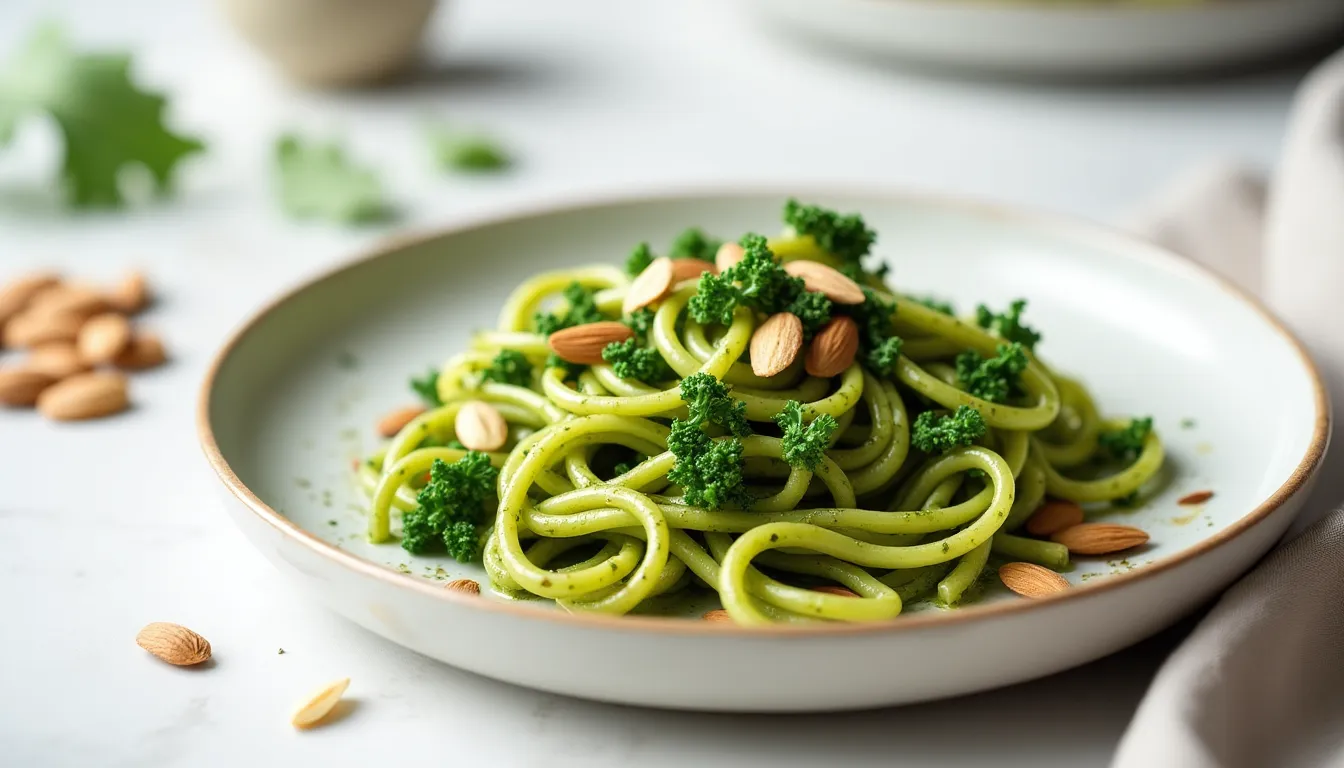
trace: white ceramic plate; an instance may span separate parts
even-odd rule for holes
[[[1335,0],[1171,0],[991,0],[750,0],[749,5],[757,14],[792,33],[852,51],[892,56],[921,63],[1014,74],[1063,76],[1136,75],[1228,65],[1297,50],[1329,38],[1344,26],[1344,4]]]
[[[1287,527],[1324,452],[1329,406],[1312,364],[1295,340],[1254,303],[1193,265],[1150,246],[1087,226],[989,206],[881,193],[838,195],[794,191],[628,199],[541,210],[401,242],[309,283],[264,309],[224,348],[205,383],[198,423],[207,457],[223,481],[225,505],[244,531],[284,572],[338,612],[393,641],[454,665],[514,683],[588,698],[670,707],[727,710],[827,710],[909,702],[986,689],[1051,673],[1103,656],[1160,630],[1216,593],[1264,553]],[[1123,559],[1083,561],[1068,577],[1078,588],[1049,599],[1029,603],[997,587],[979,604],[949,612],[931,610],[879,625],[829,625],[798,629],[743,629],[689,618],[575,616],[539,603],[465,597],[442,587],[445,579],[484,574],[451,561],[408,556],[397,545],[368,545],[362,537],[364,501],[351,480],[350,463],[377,444],[371,427],[380,414],[411,399],[406,379],[463,347],[472,328],[491,324],[510,289],[537,270],[620,258],[640,239],[665,242],[688,224],[725,234],[775,230],[785,194],[863,213],[880,234],[879,253],[893,265],[900,288],[943,294],[965,306],[1028,296],[1030,319],[1046,333],[1039,350],[1051,364],[1084,377],[1108,412],[1152,414],[1169,448],[1167,488],[1140,510],[1113,514],[1150,532],[1152,545]],[[1217,495],[1201,508],[1177,507],[1178,496],[1207,488]]]

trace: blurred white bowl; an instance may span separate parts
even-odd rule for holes
[[[761,17],[796,34],[858,52],[887,55],[921,63],[992,71],[1003,74],[1069,76],[1132,75],[1223,66],[1299,49],[1327,40],[1344,28],[1344,0],[749,0],[748,5]]]
[[[219,0],[225,15],[248,41],[290,78],[308,85],[325,86],[361,85],[387,79],[403,71],[416,57],[423,32],[436,4],[436,0]]]

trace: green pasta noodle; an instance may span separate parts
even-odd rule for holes
[[[635,279],[614,265],[548,271],[524,282],[504,302],[495,328],[476,332],[468,348],[447,358],[432,388],[441,404],[417,416],[355,470],[369,497],[368,536],[372,542],[397,542],[402,518],[415,513],[417,529],[443,525],[446,551],[461,560],[478,560],[496,594],[549,599],[566,611],[613,614],[673,610],[681,596],[714,594],[735,623],[748,624],[891,621],[914,601],[949,609],[975,600],[1005,559],[1064,571],[1071,566],[1066,546],[1025,533],[1027,521],[1048,497],[1096,506],[1131,498],[1160,473],[1164,449],[1149,420],[1103,419],[1084,385],[1045,366],[1033,348],[1040,334],[1021,323],[1022,306],[1014,302],[1010,335],[1027,339],[1032,350],[995,335],[1008,322],[982,325],[888,288],[885,270],[868,271],[862,261],[876,236],[860,220],[790,203],[797,227],[770,239],[745,237],[738,250],[752,254],[720,273],[686,277],[643,300],[635,317],[624,314]],[[823,333],[808,337],[778,373],[752,366],[753,339],[769,314],[809,313],[809,330],[853,319],[858,335],[835,375],[821,375],[808,353]],[[608,322],[622,360],[638,360],[645,380],[560,344],[599,318]],[[473,456],[463,440],[485,453],[464,464],[492,483],[494,498],[480,511],[437,481],[444,467]],[[849,302],[797,298],[816,287],[782,266],[795,260],[853,283]],[[459,418],[470,403],[485,403],[507,426],[507,436],[488,445],[459,430]],[[471,525],[477,525],[480,546],[471,550]],[[433,535],[416,546],[437,547]]]

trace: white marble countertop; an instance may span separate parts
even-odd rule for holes
[[[858,182],[967,192],[1110,219],[1177,170],[1214,154],[1273,162],[1296,72],[1280,72],[1213,82],[1086,89],[944,81],[826,57],[764,35],[726,3],[698,0],[676,2],[460,0],[435,19],[429,74],[394,89],[341,95],[303,93],[276,80],[222,25],[211,3],[8,0],[0,5],[0,52],[7,52],[41,17],[63,18],[81,43],[134,47],[140,74],[174,93],[173,122],[209,138],[210,153],[187,169],[177,199],[126,213],[70,216],[52,202],[53,142],[33,124],[0,157],[0,280],[34,265],[56,265],[87,278],[110,278],[134,264],[146,268],[163,298],[146,321],[164,332],[175,358],[171,366],[133,379],[134,412],[104,422],[56,427],[26,412],[0,413],[0,599],[9,609],[0,627],[0,738],[7,764],[19,766],[456,765],[816,765],[837,762],[951,766],[1104,765],[1149,677],[1179,632],[1055,678],[955,701],[873,712],[807,717],[740,717],[658,712],[586,703],[502,685],[433,663],[359,629],[305,600],[250,548],[212,500],[211,478],[194,441],[193,413],[201,373],[223,336],[266,297],[390,232],[574,191],[734,181]],[[397,226],[359,230],[293,224],[280,217],[270,195],[267,150],[285,128],[348,137],[354,153],[379,165],[405,214]],[[427,113],[485,127],[506,138],[522,159],[517,171],[502,178],[463,180],[435,175],[419,139],[417,120]],[[217,660],[205,670],[169,669],[134,647],[135,631],[152,619],[176,621],[200,630],[214,645]],[[336,726],[299,734],[288,725],[289,709],[312,687],[339,676],[352,677],[353,712]]]

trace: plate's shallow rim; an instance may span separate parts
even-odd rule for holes
[[[267,303],[234,331],[210,363],[202,384],[197,410],[197,435],[209,464],[232,495],[273,528],[296,543],[356,572],[438,599],[476,609],[511,614],[521,618],[554,621],[583,628],[687,634],[758,636],[845,635],[910,631],[1007,615],[1076,601],[1155,576],[1227,544],[1261,522],[1302,489],[1323,461],[1330,433],[1331,402],[1315,362],[1297,337],[1255,298],[1212,271],[1163,248],[1102,225],[1075,218],[966,197],[900,189],[847,185],[840,187],[805,184],[809,197],[867,197],[893,204],[923,205],[1005,220],[1028,229],[1055,233],[1187,274],[1210,283],[1250,308],[1297,352],[1314,390],[1315,416],[1311,442],[1288,478],[1256,507],[1210,537],[1142,567],[1077,586],[1045,598],[968,606],[951,611],[900,617],[888,622],[744,627],[724,622],[701,622],[678,617],[635,616],[571,613],[516,602],[468,596],[390,569],[325,542],[274,510],[240,480],[219,449],[210,420],[210,406],[218,373],[237,345],[272,313],[298,295],[346,273],[410,247],[479,228],[539,217],[626,204],[683,202],[708,197],[796,197],[800,192],[772,184],[610,192],[535,201],[469,217],[443,228],[391,237],[304,281]]]

